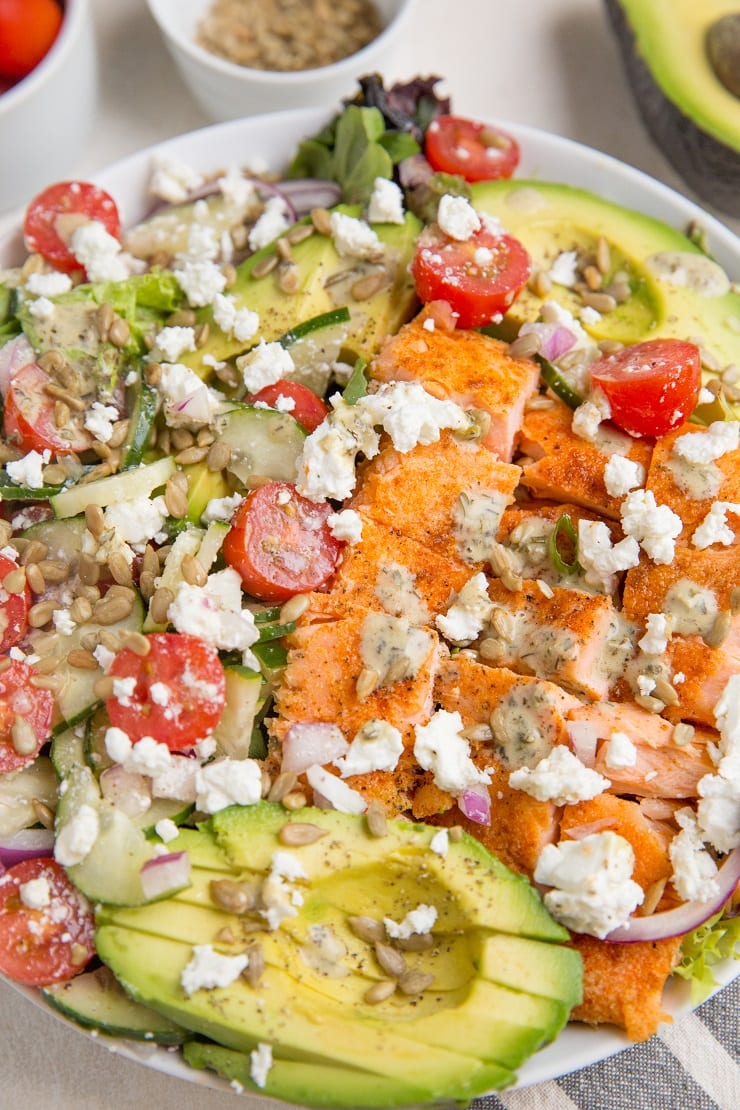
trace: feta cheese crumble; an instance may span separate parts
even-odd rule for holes
[[[156,155],[153,160],[153,167],[149,187],[149,191],[154,195],[173,204],[181,204],[204,183],[202,176],[190,166],[175,159],[162,155]]]
[[[479,784],[490,784],[490,772],[480,770],[470,758],[470,744],[462,734],[463,724],[460,713],[437,710],[426,725],[415,725],[414,755],[421,768],[432,772],[435,784],[441,789],[456,797],[469,788]]]
[[[677,438],[673,446],[673,454],[687,462],[697,464],[709,464],[731,451],[737,450],[740,443],[740,424],[736,421],[715,421],[705,431],[685,434]]]
[[[436,907],[421,902],[414,910],[409,911],[401,922],[397,922],[392,918],[384,916],[383,920],[387,935],[392,939],[407,939],[413,935],[422,935],[430,932],[437,920],[438,914]]]
[[[403,193],[399,185],[387,178],[381,177],[376,177],[368,204],[367,213],[368,220],[372,223],[381,223],[404,224]]]
[[[578,523],[578,561],[584,572],[585,582],[609,594],[613,593],[616,585],[616,575],[620,572],[639,565],[639,545],[633,537],[625,537],[616,544],[612,543],[610,530],[603,521],[590,521],[582,518]]]
[[[262,339],[251,351],[237,358],[236,364],[242,375],[247,392],[255,393],[263,388],[291,375],[295,370],[295,365],[289,351],[278,342],[266,342]]]
[[[74,229],[70,239],[70,251],[86,271],[87,279],[92,282],[122,281],[128,278],[129,272],[125,262],[120,258],[121,242],[110,234],[102,223],[94,219]]]
[[[458,241],[466,241],[481,227],[481,221],[479,215],[465,197],[444,194],[440,199],[437,212],[437,222],[440,228],[447,236]]]
[[[106,443],[111,439],[113,432],[113,424],[118,420],[119,414],[116,407],[95,401],[85,416],[84,426],[99,442]]]
[[[223,955],[215,951],[211,944],[193,946],[192,957],[181,973],[180,983],[188,998],[198,991],[226,987],[235,982],[250,962],[246,953],[233,956]]]
[[[607,768],[614,769],[621,769],[634,766],[637,761],[637,749],[626,733],[614,731],[606,745],[606,756],[605,760]]]
[[[610,455],[605,467],[604,474],[605,486],[609,495],[616,498],[622,497],[632,490],[644,485],[646,475],[644,466],[640,463],[618,454]]]
[[[155,345],[151,353],[153,360],[171,363],[176,363],[183,353],[196,351],[195,331],[193,327],[175,326],[168,326],[161,329],[155,336]]]
[[[43,468],[49,461],[51,452],[47,449],[40,453],[35,450],[30,451],[20,459],[7,462],[5,466],[6,472],[13,482],[28,489],[41,489],[44,485]]]
[[[40,297],[53,297],[61,295],[69,291],[72,287],[72,281],[69,275],[56,271],[46,273],[32,273],[26,278],[25,287],[28,292]]]
[[[622,503],[620,510],[623,528],[626,535],[634,538],[649,557],[657,564],[666,565],[673,561],[675,550],[675,541],[683,527],[682,519],[666,505],[657,505],[653,491],[641,489],[630,492]]]
[[[51,901],[51,889],[47,877],[42,875],[19,885],[18,892],[22,903],[28,908],[34,910],[41,910],[50,905]]]
[[[484,572],[479,572],[468,580],[459,592],[445,614],[438,615],[435,622],[438,628],[446,638],[456,645],[468,644],[477,639],[494,608],[488,594],[488,583]]]
[[[250,759],[235,760],[224,758],[202,765],[195,773],[196,805],[204,813],[213,814],[233,804],[244,805],[254,805],[261,799],[262,779],[260,766],[256,760]]]
[[[548,755],[531,768],[524,766],[512,772],[509,777],[509,783],[512,788],[521,790],[540,801],[551,801],[560,806],[593,799],[609,787],[609,781],[597,772],[585,766],[566,745],[556,745]]]
[[[236,650],[246,654],[249,659],[252,654],[249,649],[259,638],[252,611],[242,608],[241,577],[233,568],[227,568],[216,573],[210,574],[203,586],[192,585],[184,581],[179,584],[173,601],[168,608],[167,617],[178,632],[191,634],[200,637],[220,650]]]
[[[262,1089],[266,1086],[268,1074],[273,1065],[272,1046],[266,1043],[259,1042],[256,1049],[251,1050],[250,1055],[250,1077],[257,1087]]]
[[[653,654],[660,655],[666,651],[670,634],[670,626],[667,616],[662,613],[649,613],[646,620],[646,632],[638,642],[638,646],[647,654]]]
[[[158,386],[158,391],[163,400],[165,421],[169,427],[197,428],[210,422],[216,411],[221,398],[216,391],[210,389],[193,370],[180,363],[164,364]]]
[[[394,771],[403,750],[403,740],[400,731],[385,721],[373,718],[363,724],[354,737],[345,755],[335,760],[334,764],[339,770],[342,778],[377,771]]]
[[[376,233],[366,221],[335,211],[330,215],[330,226],[335,248],[340,257],[356,258],[360,260],[377,261],[382,257],[384,249],[383,244]]]
[[[735,531],[730,527],[727,521],[727,514],[732,513],[740,516],[740,504],[722,501],[717,501],[712,506],[710,510],[693,533],[692,542],[695,547],[702,550],[716,543],[727,547],[735,543]]]
[[[240,342],[248,342],[256,335],[260,324],[260,318],[258,313],[244,306],[240,306],[233,296],[217,293],[212,304],[213,317],[216,323],[226,335],[232,336]]]
[[[362,519],[356,511],[351,509],[346,509],[330,514],[327,518],[327,524],[332,535],[336,540],[353,545],[359,543],[362,537]]]
[[[261,214],[250,230],[248,239],[250,250],[258,251],[276,239],[286,231],[291,224],[283,198],[275,196],[268,199]]]
[[[683,901],[709,901],[719,894],[719,885],[716,877],[718,869],[716,863],[704,845],[694,811],[687,807],[676,811],[675,818],[680,827],[680,832],[674,836],[669,846],[669,856],[673,867],[672,884]]]
[[[99,817],[97,809],[83,803],[74,813],[68,822],[57,830],[54,851],[54,859],[63,866],[73,866],[81,862],[88,856],[95,844],[99,830]]]

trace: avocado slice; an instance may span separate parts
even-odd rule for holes
[[[588,191],[563,184],[528,180],[507,180],[472,185],[473,203],[477,209],[497,216],[510,233],[520,239],[529,252],[535,266],[547,271],[560,253],[575,250],[581,255],[595,255],[600,237],[608,241],[610,252],[609,271],[602,282],[606,288],[620,270],[629,276],[630,297],[592,323],[582,324],[595,340],[615,340],[629,344],[660,337],[699,338],[721,368],[740,361],[740,333],[732,326],[740,316],[740,294],[734,290],[720,268],[681,232],[658,220],[624,207]],[[538,318],[543,299],[527,287],[507,312],[499,333],[513,339],[522,323]],[[576,315],[583,306],[578,292],[554,283],[546,298],[557,300]],[[669,277],[667,270],[673,260],[695,279],[682,285]]]
[[[97,907],[97,951],[132,997],[215,1045],[197,1042],[186,1057],[196,1067],[211,1067],[249,1087],[249,1054],[259,1043],[270,1043],[274,1061],[264,1093],[320,1106],[398,1106],[441,1099],[465,1099],[514,1082],[514,1069],[560,1031],[581,995],[581,957],[564,943],[569,934],[552,919],[527,879],[510,871],[470,836],[451,842],[444,858],[430,848],[435,827],[390,820],[386,837],[371,837],[364,818],[312,808],[288,814],[282,806],[265,802],[249,807],[234,806],[219,812],[197,830],[183,829],[167,848],[190,855],[192,885],[155,905]],[[354,915],[399,921],[422,904],[436,907],[431,948],[403,952],[408,970],[434,976],[428,988],[409,998],[399,990],[378,1004],[366,1001],[367,990],[386,978],[371,944],[358,937],[349,922]],[[294,884],[302,899],[276,929],[270,930],[257,909],[244,915],[229,914],[212,899],[212,879],[233,878],[259,895],[277,851],[288,851],[309,878]],[[256,987],[239,978],[228,987],[184,993],[180,979],[196,945],[212,945],[225,956],[241,954],[257,939],[265,966]],[[286,849],[284,828],[292,823],[313,825],[322,835],[313,842]],[[315,959],[316,935],[332,937],[330,965]]]
[[[619,44],[628,80],[647,130],[672,165],[697,194],[731,216],[740,216],[740,103],[722,81],[709,49],[711,29],[722,19],[737,12],[737,0],[606,0],[606,7]],[[737,53],[733,68],[738,73]]]
[[[338,256],[332,237],[316,233],[290,247],[298,279],[297,291],[288,293],[281,289],[279,267],[259,277],[265,264],[276,252],[273,243],[263,248],[238,265],[236,282],[228,291],[238,305],[259,313],[259,331],[254,340],[275,341],[299,324],[344,305],[350,309],[350,322],[323,328],[292,344],[290,350],[298,373],[294,376],[321,395],[328,384],[328,364],[340,357],[348,363],[359,357],[370,358],[387,335],[395,332],[412,314],[417,303],[414,284],[408,269],[422,223],[411,213],[407,213],[403,225],[383,224],[372,225],[386,248],[382,263],[376,264]],[[209,370],[202,362],[229,360],[252,346],[225,334],[214,321],[211,308],[199,310],[199,323],[208,323],[208,338],[196,352],[184,354],[180,360],[201,375]],[[366,299],[358,299],[353,293],[360,278],[385,271],[382,285]],[[338,210],[359,218],[363,212],[358,206],[340,206]]]

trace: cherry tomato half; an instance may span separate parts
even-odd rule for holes
[[[86,182],[70,181],[58,183],[47,188],[30,203],[26,211],[24,223],[24,234],[27,250],[40,254],[58,270],[70,273],[81,270],[81,266],[69,248],[69,240],[74,230],[82,223],[94,220],[102,223],[109,234],[119,239],[121,235],[120,217],[116,204],[109,194],[97,186]]]
[[[225,680],[223,668],[215,648],[197,636],[174,633],[155,633],[148,635],[149,652],[143,657],[128,649],[117,652],[109,671],[113,679],[134,679],[131,692],[119,692],[105,701],[111,725],[122,729],[134,743],[147,735],[174,751],[186,750],[211,733],[222,716],[225,702]]]
[[[21,661],[12,660],[9,665],[0,675],[0,773],[17,770],[31,763],[50,736],[54,702],[53,694],[48,690],[32,686],[30,681],[34,674],[32,667]]]
[[[651,340],[625,347],[592,363],[590,370],[592,383],[603,391],[609,402],[613,422],[633,436],[662,436],[684,423],[697,404],[701,385],[701,358],[699,348],[694,343],[669,338]]]
[[[11,443],[25,451],[35,450],[42,453],[46,448],[55,455],[84,452],[92,446],[93,436],[83,427],[84,413],[74,412],[69,415],[67,422],[63,427],[57,427],[54,398],[45,392],[45,387],[51,378],[35,363],[30,363],[11,376],[5,400],[3,423],[5,436]]]
[[[273,482],[252,491],[237,510],[223,545],[225,561],[240,573],[245,590],[254,597],[264,600],[281,602],[297,594],[317,589],[327,581],[335,569],[345,543],[334,539],[326,520],[333,511],[329,502],[318,503],[302,497],[290,483]]]
[[[425,155],[434,170],[461,176],[471,182],[511,177],[520,161],[520,150],[517,141],[511,136],[500,130],[465,118],[448,115],[436,117],[428,127],[425,139]]]
[[[31,599],[30,590],[26,584],[20,592],[10,592],[2,588],[2,583],[8,574],[18,569],[16,562],[0,553],[0,599],[0,652],[5,653],[22,639],[28,627],[27,614]]]
[[[531,272],[530,258],[522,244],[511,236],[490,231],[484,226],[464,241],[451,239],[436,225],[429,225],[419,237],[411,269],[419,297],[425,303],[436,300],[446,300],[457,315],[459,328],[475,328],[490,323],[497,315],[505,313],[526,284]]]
[[[249,403],[262,402],[274,408],[281,397],[288,398],[294,402],[293,407],[287,410],[310,434],[320,425],[330,410],[328,405],[310,389],[301,383],[281,379],[275,383],[264,387],[249,398]]]
[[[70,979],[80,972],[95,954],[94,943],[95,924],[92,909],[68,878],[63,868],[51,858],[35,858],[20,862],[9,869],[0,879],[0,971],[16,981],[30,985],[39,986]],[[35,882],[38,908],[25,904],[23,887],[30,882]]]
[[[56,0],[0,0],[0,74],[7,78],[18,80],[30,73],[46,54],[55,40],[62,22],[62,10]]]

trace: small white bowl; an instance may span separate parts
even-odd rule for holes
[[[54,43],[45,57],[28,76],[0,96],[0,148],[4,153],[0,175],[0,211],[10,210],[32,198],[34,194],[73,171],[89,138],[96,109],[97,93],[96,52],[88,0],[65,0],[62,26]]]
[[[211,6],[213,0],[146,0],[183,79],[200,105],[211,118],[220,121],[291,108],[338,104],[341,98],[357,92],[356,79],[362,75],[376,71],[388,72],[393,49],[407,25],[415,0],[374,0],[384,26],[382,32],[361,50],[335,63],[310,70],[282,72],[245,67],[216,56],[196,43],[196,28]]]

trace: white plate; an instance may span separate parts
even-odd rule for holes
[[[684,230],[691,221],[698,221],[706,233],[707,249],[727,271],[732,280],[740,280],[740,241],[731,231],[692,202],[648,176],[600,152],[533,128],[501,122],[501,126],[518,139],[523,154],[517,176],[558,181],[587,189]],[[287,164],[301,139],[313,133],[330,118],[331,111],[308,109],[228,122],[177,137],[156,147],[156,151],[208,173],[234,165],[279,170]],[[617,1030],[572,1025],[566,1028],[556,1042],[533,1057],[519,1070],[519,1086],[531,1085],[577,1070],[624,1049],[631,1043]],[[128,157],[95,177],[117,200],[125,226],[144,217],[151,208],[152,198],[147,193],[154,148]],[[159,1071],[204,1086],[229,1090],[228,1085],[209,1072],[191,1070],[176,1053],[149,1046],[100,1038],[113,1051]],[[663,1004],[674,1017],[689,1011],[688,985],[678,980],[669,984]],[[13,264],[23,256],[20,232],[0,240],[0,266]],[[729,962],[715,969],[718,982],[724,987],[740,974],[740,964]],[[13,984],[24,996],[37,1003],[39,997],[31,990]]]

